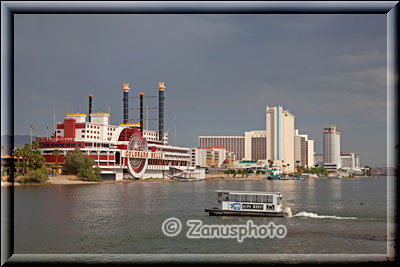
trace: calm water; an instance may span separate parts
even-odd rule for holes
[[[36,254],[47,253],[117,254],[156,253],[215,253],[219,254],[288,253],[320,254],[345,253],[386,254],[387,217],[386,178],[366,178],[364,179],[326,179],[299,181],[226,181],[127,183],[91,185],[45,186],[23,186],[15,188],[15,254],[31,253]],[[215,206],[215,190],[219,189],[281,191],[287,206],[291,207],[294,215],[310,213],[306,216],[296,216],[289,218],[228,217],[210,216],[203,209]],[[288,231],[285,239],[245,239],[243,243],[239,243],[234,239],[187,239],[185,235],[188,229],[185,222],[191,219],[200,219],[205,224],[243,224],[250,219],[257,225],[266,224],[271,221],[285,225]],[[161,230],[162,221],[170,217],[175,217],[181,220],[183,227],[181,234],[175,237],[165,237]],[[320,218],[324,215],[343,217],[356,217],[356,219]]]

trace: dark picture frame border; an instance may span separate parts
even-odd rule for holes
[[[330,2],[318,1],[255,1],[251,2],[235,1],[169,2],[110,2],[104,1],[90,2],[86,1],[56,2],[16,2],[6,1],[1,3],[1,123],[1,133],[11,135],[10,143],[14,145],[14,15],[19,14],[387,14],[387,101],[394,109],[395,118],[388,115],[388,119],[394,126],[394,133],[397,133],[397,114],[399,114],[397,102],[398,80],[398,49],[397,42],[398,38],[399,10],[397,1],[334,1]],[[1,203],[1,264],[45,263],[50,264],[65,263],[69,264],[84,263],[112,263],[116,264],[127,263],[221,263],[229,264],[244,263],[316,263],[363,262],[390,261],[397,260],[394,249],[394,244],[388,241],[388,247],[387,254],[245,254],[238,255],[228,254],[80,254],[14,254],[14,227],[13,222],[14,214],[13,209],[14,189],[13,185],[2,188]],[[398,181],[392,183],[388,182],[388,201],[399,203],[399,197],[397,193]],[[387,150],[388,161],[397,163],[399,149],[388,149]],[[388,204],[388,215],[397,219],[399,206],[395,205],[397,210],[390,209]],[[397,225],[389,227],[388,223],[388,239],[390,234],[395,233],[398,241],[398,234]],[[390,140],[393,144],[399,144],[397,136]]]

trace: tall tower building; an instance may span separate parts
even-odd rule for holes
[[[340,134],[341,133],[336,130],[336,125],[330,125],[332,126],[325,127],[323,130],[323,147],[324,163],[324,167],[329,171],[337,171],[337,169],[341,168],[340,149]]]
[[[294,122],[295,116],[288,111],[283,109],[282,106],[268,107],[267,105],[266,110],[266,152],[267,160],[272,160],[275,165],[281,166],[282,170],[290,172],[295,170],[295,158],[294,154],[295,150],[294,144],[295,136]],[[286,167],[282,166],[285,165]]]

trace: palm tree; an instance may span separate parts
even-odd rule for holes
[[[53,150],[52,154],[55,158],[56,162],[57,163],[53,166],[57,167],[54,169],[58,169],[58,157],[60,153],[60,150],[56,149],[54,150]]]
[[[39,142],[36,140],[35,139],[32,143],[32,148],[33,150],[37,150],[39,147]]]
[[[14,151],[14,155],[17,159],[17,176],[19,172],[20,174],[20,166],[21,168],[20,162],[20,158],[22,155],[22,149],[20,148],[15,148]]]
[[[269,168],[272,168],[273,162],[270,158],[268,161],[269,165]]]
[[[30,145],[31,144],[25,144],[22,150],[22,156],[26,161],[26,168],[24,173],[26,174],[28,172],[29,164],[30,159],[32,155],[32,151]]]

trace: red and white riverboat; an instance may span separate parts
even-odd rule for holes
[[[91,107],[92,95],[89,95],[89,121],[86,120],[86,114],[78,113],[67,113],[64,121],[56,124],[56,130],[52,137],[37,137],[36,139],[47,163],[63,163],[64,157],[69,150],[79,148],[85,156],[91,157],[101,169],[103,179],[120,180],[134,178],[138,179],[157,178],[204,179],[206,170],[190,165],[190,148],[167,145],[168,134],[161,131],[143,130],[143,125],[139,124],[128,123],[127,114],[124,113],[124,123],[117,125],[109,125],[110,113],[91,113]],[[52,155],[55,148],[61,152],[57,159]],[[128,95],[124,93],[124,104],[126,104]],[[124,84],[125,92],[129,84]],[[159,82],[159,88],[165,84]],[[164,138],[160,140],[160,132]],[[163,102],[162,109],[161,116],[163,116]],[[128,108],[124,105],[124,110]]]

